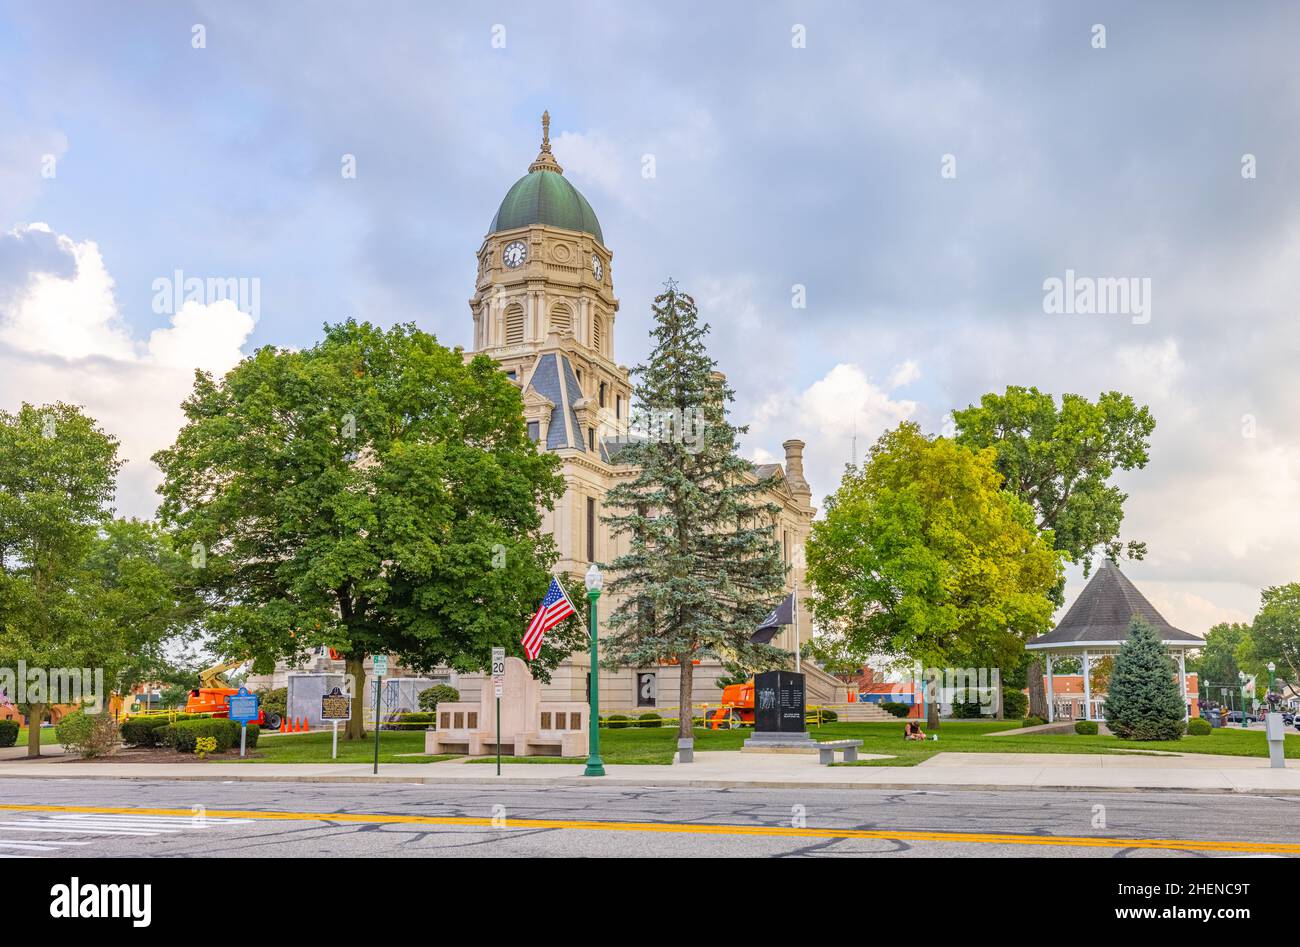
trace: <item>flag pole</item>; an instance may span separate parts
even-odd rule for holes
[[[798,590],[798,582],[796,577],[794,584],[794,588],[792,606],[793,604],[794,632],[796,659],[796,672],[801,673],[801,653],[799,630],[799,613]]]

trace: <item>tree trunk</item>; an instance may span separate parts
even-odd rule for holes
[[[345,674],[351,678],[352,687],[351,718],[346,725],[345,740],[365,739],[364,698],[365,678],[364,663],[364,656],[350,656],[345,657]]]
[[[1030,663],[1027,673],[1029,715],[1046,720],[1048,716],[1047,711],[1047,702],[1043,679],[1043,669],[1040,659],[1035,659]]]
[[[935,685],[935,680],[932,676],[925,684],[927,700],[926,706],[927,712],[927,718],[926,725],[928,730],[937,730],[940,726],[939,705],[936,699],[938,690]]]
[[[1004,720],[1003,689],[1001,679],[1001,669],[995,668],[992,673],[994,690],[995,708],[995,719],[1000,720]]]
[[[692,723],[693,711],[692,707],[693,685],[693,664],[689,655],[677,655],[680,670],[679,679],[679,739],[693,739]]]
[[[28,747],[28,758],[40,757],[41,737],[41,724],[46,708],[46,704],[29,704]]]

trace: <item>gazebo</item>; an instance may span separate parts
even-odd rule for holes
[[[1116,654],[1127,639],[1129,625],[1133,615],[1141,616],[1152,626],[1168,650],[1177,658],[1180,690],[1183,695],[1185,707],[1189,707],[1185,661],[1186,652],[1203,648],[1205,639],[1171,626],[1113,562],[1107,558],[1101,565],[1057,626],[1050,632],[1026,644],[1028,650],[1039,652],[1045,656],[1048,720],[1053,723],[1057,717],[1053,685],[1053,658],[1070,657],[1081,661],[1085,719],[1100,719],[1099,705],[1104,695],[1095,698],[1091,692],[1090,670],[1094,659]]]

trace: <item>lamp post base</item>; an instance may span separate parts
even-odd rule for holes
[[[598,756],[593,756],[588,759],[583,775],[589,777],[602,776],[606,775],[602,759]]]

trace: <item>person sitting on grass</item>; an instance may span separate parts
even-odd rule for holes
[[[917,740],[924,741],[927,737],[915,721],[909,721],[905,727],[905,740]]]

